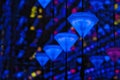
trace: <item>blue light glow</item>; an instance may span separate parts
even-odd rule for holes
[[[49,58],[45,53],[37,53],[35,56],[36,59],[42,67],[48,62]]]
[[[50,2],[52,0],[38,0],[38,1],[44,9],[45,7],[46,9],[46,7]]]
[[[58,42],[65,52],[70,51],[70,49],[74,44],[77,40],[78,38],[76,34],[64,32],[63,33],[59,33],[56,35],[55,36],[55,40]]]
[[[23,51],[25,50],[20,50],[17,56],[18,58],[22,58],[25,52]]]
[[[24,72],[18,72],[18,74],[17,72],[15,76],[18,78],[21,78],[23,76]]]
[[[80,36],[84,38],[86,35],[98,21],[97,17],[93,14],[88,12],[80,12],[72,14],[68,17],[68,20],[78,33]]]
[[[82,58],[77,58],[77,62],[79,63],[82,63]]]
[[[105,61],[109,61],[110,59],[110,57],[109,56],[104,56],[105,60]]]
[[[89,58],[91,59],[90,60],[95,67],[98,68],[100,67],[104,60],[104,57],[102,56],[93,56]]]
[[[106,0],[105,1],[103,0],[90,0],[90,3],[94,10],[95,11],[97,11],[101,9],[104,9],[103,5]]]
[[[57,45],[48,45],[44,47],[44,50],[51,60],[53,61],[59,56],[62,51],[61,47]]]

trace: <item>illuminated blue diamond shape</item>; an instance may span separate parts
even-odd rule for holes
[[[45,53],[37,53],[35,56],[36,59],[42,67],[48,62],[49,58]]]
[[[46,9],[46,7],[50,2],[52,0],[38,0],[38,1],[44,9],[45,7]]]
[[[59,56],[62,51],[61,47],[57,45],[46,45],[44,48],[45,53],[49,56],[49,58],[53,61]]]
[[[57,42],[58,42],[65,52],[70,51],[70,49],[74,44],[77,40],[78,38],[76,34],[64,32],[63,33],[59,33],[54,36],[56,37],[54,37]]]
[[[78,33],[80,36],[84,38],[86,35],[98,21],[97,17],[93,14],[89,12],[77,12],[79,13],[74,13],[69,16],[68,19],[68,20]]]
[[[93,56],[89,58],[91,59],[90,60],[95,67],[98,68],[100,67],[104,60],[104,57],[102,56]]]

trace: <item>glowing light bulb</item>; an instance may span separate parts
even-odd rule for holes
[[[34,18],[35,16],[35,14],[33,12],[30,16],[30,18]]]
[[[36,73],[34,72],[32,72],[31,75],[33,78],[36,77]]]
[[[41,75],[39,74],[43,73],[39,70],[37,70],[36,73],[37,75]]]
[[[37,18],[39,18],[39,19],[44,17],[42,15],[38,15]]]
[[[35,6],[34,6],[32,7],[32,11],[34,11],[38,8]]]
[[[36,54],[36,51],[32,56],[31,58],[34,59]]]
[[[117,9],[118,8],[118,4],[114,4],[114,9]]]
[[[37,7],[35,6],[33,6],[31,10],[31,13],[30,18],[34,18],[36,15],[37,11]]]
[[[118,68],[117,70],[116,68],[115,73],[118,74],[119,72]]]
[[[39,9],[39,13],[42,13],[43,11],[40,7]]]
[[[32,26],[31,25],[30,30],[34,31],[32,30],[35,30],[35,28],[36,27]]]
[[[70,71],[71,73],[75,73],[77,71],[75,69],[71,69]]]
[[[72,11],[72,13],[76,13],[77,12],[77,8],[73,8]]]
[[[96,41],[97,39],[97,37],[93,37],[93,41]]]
[[[118,25],[118,22],[116,21],[114,21],[114,25]]]
[[[43,48],[39,47],[38,46],[37,51],[41,51],[42,49]]]
[[[87,46],[86,42],[84,42],[83,45],[85,48]]]

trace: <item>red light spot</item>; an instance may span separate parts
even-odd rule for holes
[[[72,10],[72,13],[76,13],[77,11],[76,7],[75,9],[74,7]]]
[[[71,46],[71,51],[74,51],[75,49],[74,45],[72,48]]]
[[[92,80],[92,78],[90,77],[88,77],[88,80]]]
[[[54,75],[53,80],[56,80],[56,77]]]
[[[57,34],[59,32],[55,31],[54,30],[54,34]]]
[[[76,70],[75,69],[71,69],[70,71],[72,74],[76,72]]]
[[[74,28],[72,26],[70,29],[72,33],[75,33],[76,32]]]
[[[120,0],[116,0],[116,2],[120,2]]]
[[[115,73],[118,74],[119,72],[118,68],[117,70],[116,68]]]
[[[54,21],[57,22],[58,22],[58,18],[54,18]]]
[[[118,20],[120,17],[120,15],[116,14],[115,15],[115,20]]]
[[[58,0],[55,0],[54,3],[56,6],[58,4]]]

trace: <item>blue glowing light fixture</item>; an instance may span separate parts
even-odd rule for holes
[[[46,45],[44,48],[45,53],[47,54],[49,58],[53,61],[59,56],[62,51],[61,47],[57,45]]]
[[[46,9],[46,7],[50,2],[52,0],[38,0],[38,1],[44,9],[45,7]]]
[[[104,60],[104,57],[102,56],[93,56],[89,58],[91,59],[90,60],[95,67],[98,68],[100,67]]]
[[[45,53],[37,53],[35,56],[36,59],[43,68],[44,66],[47,62],[48,62],[49,58]]]
[[[56,37],[54,37],[57,42],[58,42],[65,52],[70,51],[70,49],[74,44],[77,40],[78,38],[76,34],[64,32],[63,33],[59,33],[54,36]]]
[[[105,61],[107,62],[111,59],[110,58],[109,56],[104,56]]]
[[[98,11],[100,9],[104,9],[103,4],[107,1],[109,0],[90,0],[90,3],[94,10],[94,11]]]
[[[24,73],[25,72],[19,72],[15,74],[16,78],[20,78],[23,77]]]
[[[83,39],[86,35],[98,21],[98,18],[93,14],[89,12],[77,12],[79,13],[74,13],[69,16],[68,19],[68,20],[78,33]]]

